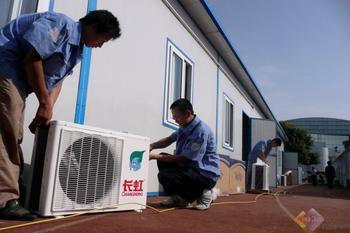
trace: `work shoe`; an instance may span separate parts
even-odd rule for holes
[[[205,210],[209,208],[211,203],[212,203],[213,199],[213,191],[211,190],[204,190],[202,195],[197,201],[195,208],[199,210]]]
[[[160,205],[164,206],[165,207],[175,207],[186,208],[190,203],[185,200],[179,196],[177,195],[173,195],[168,199],[161,202],[160,201]]]
[[[0,209],[0,217],[1,219],[12,220],[26,220],[31,221],[38,217],[37,216],[33,214],[31,214],[28,210],[21,206],[18,200],[14,199],[12,200],[10,200],[7,202],[5,207]]]

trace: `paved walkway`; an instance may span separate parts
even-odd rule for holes
[[[100,214],[94,214],[59,220],[54,222],[46,223],[5,231],[3,232],[12,232],[25,233],[33,232],[44,233],[48,232],[83,233],[111,233],[119,232],[126,233],[130,232],[145,233],[149,232],[156,233],[173,233],[216,233],[227,232],[248,233],[252,232],[263,233],[293,233],[304,232],[296,223],[292,221],[288,213],[294,216],[298,215],[302,211],[306,212],[312,207],[323,216],[325,220],[321,226],[314,231],[317,233],[350,233],[350,190],[340,189],[328,190],[326,186],[319,186],[304,185],[288,188],[288,194],[279,196],[280,206],[274,196],[262,196],[256,203],[248,204],[235,204],[215,205],[206,211],[198,211],[191,209],[182,209],[161,213],[157,213],[149,208],[141,213],[131,211],[127,212],[119,212]],[[227,197],[219,197],[215,203],[228,202],[238,202],[255,200],[256,194],[244,194],[242,195],[234,195]],[[155,198],[149,198],[149,204],[157,208],[161,208],[157,203],[166,197],[157,197]],[[6,226],[18,224],[24,222],[4,221],[0,221],[0,228]]]

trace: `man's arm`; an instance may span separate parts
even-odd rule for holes
[[[30,129],[34,134],[36,126],[43,125],[47,124],[52,117],[53,101],[46,87],[44,74],[42,60],[38,53],[33,49],[26,54],[24,61],[24,66],[26,74],[26,77],[36,96],[39,102],[39,107],[37,111],[36,115],[31,125]]]
[[[63,82],[63,80],[61,80],[52,90],[50,93],[50,97],[52,100],[54,106],[56,102],[61,91],[62,86]]]
[[[178,155],[160,154],[150,154],[149,160],[158,160],[162,162],[175,163],[181,163],[189,159],[182,155]],[[172,135],[167,137],[159,140],[160,141],[155,142],[150,145],[150,151],[154,149],[159,149],[167,147],[172,144],[175,140],[176,139],[172,136],[175,134]]]
[[[157,149],[161,149],[167,147],[173,143],[174,142],[172,138],[169,135],[168,137],[161,139],[158,141],[151,144],[150,145],[150,150]]]
[[[157,160],[164,162],[175,163],[180,163],[178,164],[184,163],[184,162],[193,160],[194,161],[201,161],[206,152],[207,143],[207,139],[208,135],[204,136],[202,135],[197,134],[191,136],[195,136],[186,144],[182,150],[181,154],[175,155],[159,154],[161,155],[155,154],[151,154],[150,156],[150,160],[154,159]]]
[[[263,151],[259,151],[259,157],[262,161],[266,163],[267,161],[267,156],[269,155],[266,155]]]

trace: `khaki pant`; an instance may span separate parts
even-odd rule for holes
[[[19,187],[19,177],[24,164],[22,151],[20,146],[23,136],[23,126],[25,103],[25,97],[10,80],[5,78],[0,75],[0,207],[4,207],[8,200],[14,199],[18,199],[20,194]]]

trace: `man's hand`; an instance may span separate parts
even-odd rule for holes
[[[160,158],[162,156],[158,154],[150,154],[149,156],[149,160],[156,160]]]
[[[269,157],[262,151],[261,150],[258,157],[261,159],[259,160],[261,160],[266,163],[267,163],[267,159],[268,161],[267,157]]]
[[[48,125],[48,124],[52,117],[53,113],[53,102],[52,98],[48,97],[39,103],[39,106],[35,117],[29,126],[30,131],[34,134],[37,127],[42,126]]]

